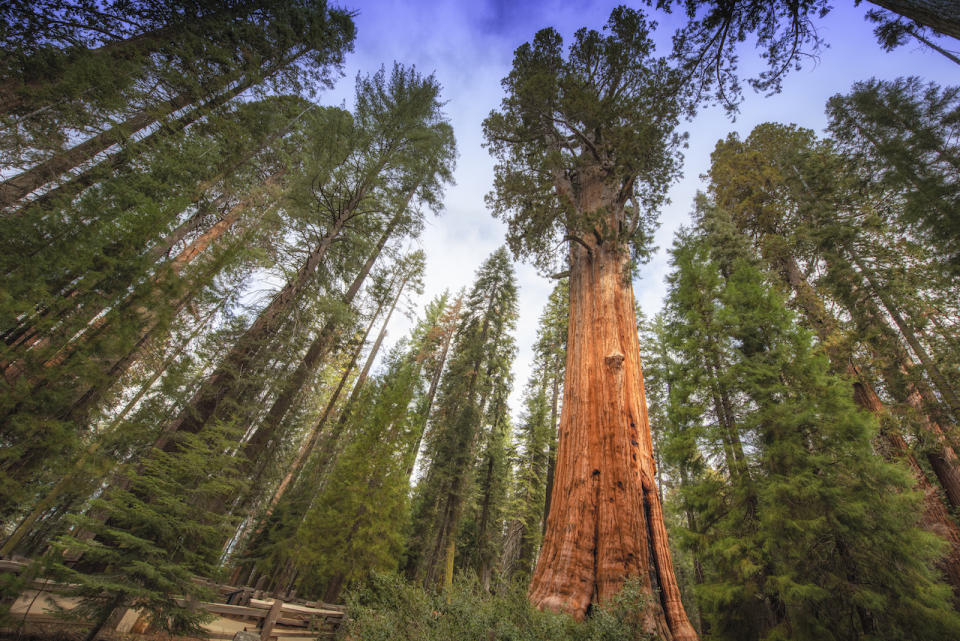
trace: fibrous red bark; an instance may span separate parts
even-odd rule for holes
[[[639,577],[648,595],[641,617],[645,631],[658,633],[667,641],[685,641],[698,639],[683,609],[674,573],[655,478],[655,466],[642,377],[627,250],[613,239],[602,242],[600,234],[571,246],[570,273],[570,310],[566,371],[555,477],[545,537],[530,588],[530,600],[540,608],[565,611],[582,620],[592,603],[604,601],[619,591],[628,577]],[[600,196],[584,187],[579,199],[587,211],[599,210]]]

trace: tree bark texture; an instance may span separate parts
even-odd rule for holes
[[[608,599],[620,590],[626,579],[638,576],[649,595],[642,614],[644,631],[660,634],[665,641],[691,641],[698,638],[684,611],[674,573],[655,478],[655,465],[642,376],[627,251],[615,242],[591,238],[571,246],[570,273],[570,308],[566,371],[555,477],[546,533],[528,596],[537,607],[566,612],[581,620],[592,603]],[[584,211],[599,210],[600,198],[594,194],[592,205]],[[592,198],[586,187],[580,201]]]

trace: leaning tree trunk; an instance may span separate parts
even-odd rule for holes
[[[613,241],[600,242],[592,238],[570,247],[570,308],[566,369],[555,478],[545,538],[530,587],[530,599],[537,607],[565,611],[582,620],[595,599],[602,602],[617,593],[629,577],[639,577],[648,598],[642,613],[642,628],[669,641],[697,640],[697,636],[684,611],[674,573],[659,497],[655,485],[655,466],[640,363],[634,301],[626,249]],[[598,210],[598,197],[593,207],[584,207],[585,212]]]

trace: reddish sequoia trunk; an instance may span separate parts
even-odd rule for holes
[[[571,246],[570,307],[566,376],[560,425],[556,472],[546,533],[529,592],[532,603],[541,608],[565,611],[582,620],[592,602],[605,600],[617,593],[628,577],[640,577],[649,598],[642,615],[644,630],[659,633],[667,641],[685,641],[698,639],[684,612],[674,574],[655,479],[655,466],[642,377],[627,252],[613,242],[597,243],[591,237],[589,249],[580,244]]]

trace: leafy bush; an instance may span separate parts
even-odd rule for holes
[[[374,575],[363,587],[355,590],[347,596],[348,622],[341,627],[338,638],[343,640],[388,641],[634,641],[655,639],[640,632],[638,613],[644,604],[639,582],[629,582],[617,596],[602,607],[594,608],[585,623],[578,623],[567,615],[539,611],[529,605],[524,585],[501,586],[494,594],[486,593],[473,575],[459,575],[450,594],[439,594],[425,590],[394,575]]]

